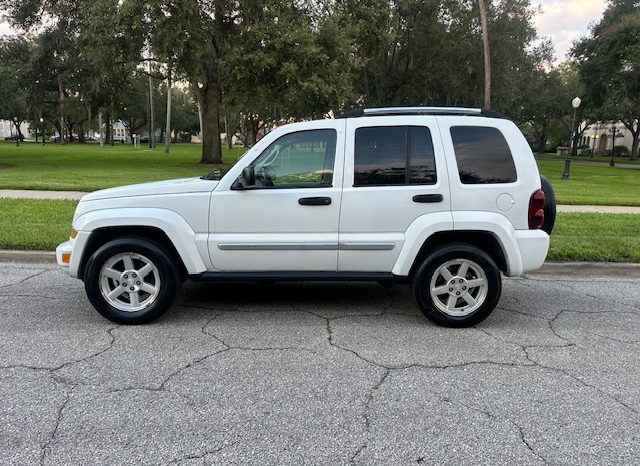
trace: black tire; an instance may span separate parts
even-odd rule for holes
[[[498,303],[501,293],[501,278],[500,271],[494,261],[486,253],[474,246],[463,243],[453,243],[438,247],[425,258],[413,278],[412,290],[418,305],[425,316],[434,323],[447,327],[468,327],[476,324],[487,318]],[[452,263],[445,268],[453,275],[446,280],[439,271],[448,261]],[[470,265],[469,270],[463,277],[457,275],[463,262]],[[479,299],[476,308],[465,299],[466,296]],[[435,289],[439,288],[444,289],[443,293],[435,295],[431,293],[432,281]],[[453,304],[454,309],[447,312],[445,309],[450,299]],[[476,287],[464,285],[478,283],[481,279],[482,284]],[[455,310],[457,306],[461,306],[459,310]]]
[[[167,255],[159,244],[142,238],[132,237],[113,240],[100,247],[91,257],[87,263],[84,276],[85,289],[90,302],[101,315],[113,322],[126,325],[147,323],[157,318],[170,308],[181,287],[181,278],[173,255]],[[125,255],[133,265],[132,270],[136,272],[149,262],[156,268],[143,277],[130,273],[126,275]],[[116,291],[121,285],[126,289],[121,294],[110,299],[103,293],[109,290]],[[120,280],[102,274],[104,268],[112,273],[122,273]],[[125,288],[130,285],[135,292],[131,293]],[[114,266],[104,266],[112,262]],[[149,289],[157,291],[153,292],[144,291]]]
[[[554,227],[556,215],[556,200],[554,191],[547,177],[540,175],[542,191],[545,193],[544,216],[544,222],[541,229],[550,235]]]

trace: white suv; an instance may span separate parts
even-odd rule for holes
[[[420,309],[430,320],[445,326],[469,326],[484,320],[496,306],[501,293],[501,273],[514,277],[541,267],[548,251],[549,235],[543,230],[545,198],[535,160],[525,138],[512,122],[480,109],[419,107],[370,109],[351,112],[339,118],[290,124],[268,133],[226,172],[219,170],[201,178],[149,183],[97,191],[82,198],[75,212],[71,238],[57,248],[57,261],[74,277],[83,279],[89,300],[102,315],[115,322],[129,324],[149,322],[169,309],[184,280],[249,281],[363,280],[410,283]]]

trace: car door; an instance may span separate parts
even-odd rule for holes
[[[215,270],[224,271],[337,271],[338,227],[341,193],[345,120],[326,120],[285,126],[268,135],[251,151],[255,153],[247,160],[243,160],[220,183],[212,194],[210,218],[209,253]],[[249,166],[253,167],[257,184],[249,189],[239,189],[236,180],[243,168]]]
[[[451,205],[447,169],[436,120],[430,116],[368,117],[349,119],[347,124],[345,154],[345,169],[339,240],[339,271],[353,271],[390,272],[403,246],[406,231],[413,221],[427,214],[450,211]]]

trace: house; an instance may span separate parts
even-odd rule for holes
[[[589,146],[590,150],[596,155],[611,154],[613,134],[612,128],[615,128],[615,146],[625,145],[630,150],[632,146],[633,138],[630,131],[620,122],[613,123],[611,122],[598,122],[591,125],[583,132],[582,136],[578,141],[578,145]]]
[[[0,138],[3,140],[8,137],[14,136],[16,132],[14,123],[9,120],[0,120]],[[20,128],[25,139],[26,138],[30,138],[31,134],[29,126],[25,121],[20,124]]]

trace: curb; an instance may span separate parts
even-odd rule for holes
[[[596,262],[545,262],[542,268],[526,275],[576,275],[593,277],[598,276],[612,276],[624,278],[640,278],[640,263],[618,263]],[[47,263],[56,264],[55,252],[47,251],[5,250],[0,250],[0,263]]]

